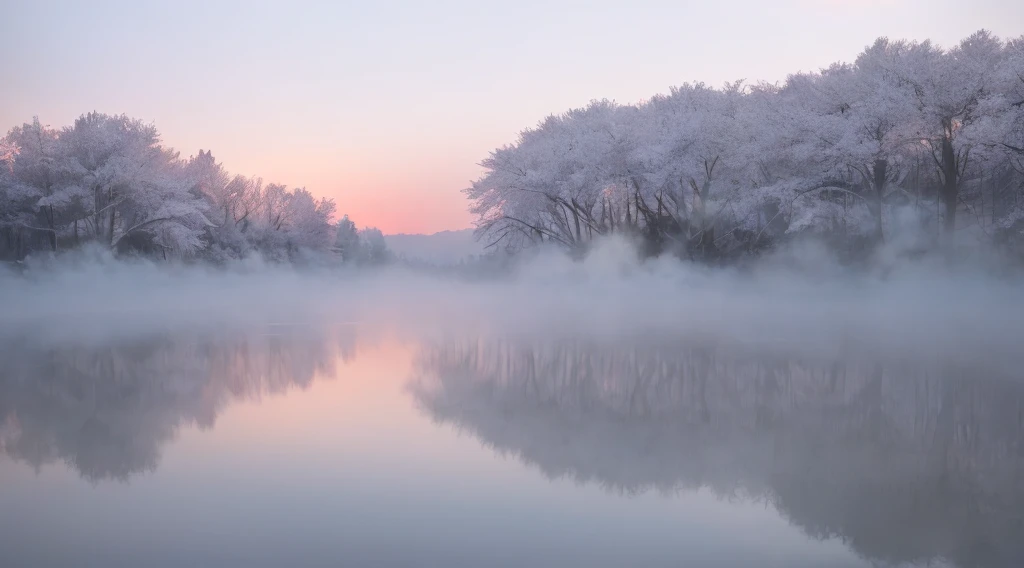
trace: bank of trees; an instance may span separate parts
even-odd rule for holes
[[[73,125],[58,129],[45,126],[37,119],[11,130],[0,142],[0,258],[20,259],[33,252],[56,252],[88,244],[97,244],[120,254],[141,254],[157,258],[194,258],[220,262],[256,254],[277,262],[336,252],[335,202],[325,198],[317,199],[305,188],[292,188],[253,177],[229,174],[208,150],[184,160],[177,152],[162,145],[156,127],[130,117],[90,113],[79,118]]]
[[[926,42],[878,40],[850,63],[838,63],[819,72],[793,74],[782,85],[733,83],[720,88],[687,84],[637,105],[620,105],[604,100],[547,118],[483,160],[486,173],[465,191],[477,220],[477,235],[488,244],[515,249],[546,241],[579,250],[600,234],[621,233],[640,235],[653,253],[670,247],[691,256],[712,257],[764,247],[795,234],[815,233],[843,246],[865,248],[906,227],[935,238],[964,235],[1003,242],[1021,240],[1024,227],[1024,37],[1006,42],[982,30],[947,50]]]
[[[337,223],[334,250],[341,258],[343,262],[367,265],[376,265],[388,263],[393,260],[393,255],[387,246],[383,233],[375,227],[370,227],[360,230],[356,226],[354,222],[346,215]]]

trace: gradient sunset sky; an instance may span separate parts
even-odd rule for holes
[[[689,2],[644,0],[394,1],[333,2],[269,1],[82,1],[9,0],[0,13],[0,132],[39,116],[43,123],[59,127],[92,110],[155,121],[166,143],[187,156],[208,148],[231,171],[307,189],[336,200],[339,214],[347,213],[360,225],[379,226],[385,233],[428,232],[469,227],[471,222],[461,190],[482,172],[477,164],[494,148],[514,141],[519,131],[550,115],[601,97],[632,103],[691,80],[716,85],[735,79],[782,81],[789,72],[818,69],[838,60],[850,61],[877,37],[927,39],[947,47],[983,27],[1004,38],[1024,35],[1024,2],[1013,0],[806,0]]]

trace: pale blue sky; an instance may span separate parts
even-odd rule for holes
[[[477,164],[494,147],[513,141],[518,131],[547,115],[602,97],[630,103],[687,81],[783,80],[788,72],[817,69],[837,60],[851,60],[877,37],[926,39],[948,46],[982,27],[1004,37],[1024,35],[1024,2],[1005,0],[952,2],[945,0],[796,0],[769,2],[632,0],[476,2],[450,0],[354,2],[104,1],[0,0],[0,70],[0,131],[39,116],[45,123],[62,126],[88,110],[127,114],[157,123],[166,141],[187,156],[207,147],[233,171],[306,188],[332,197],[361,224],[377,224],[387,232],[462,228],[470,223],[460,191],[480,172]]]

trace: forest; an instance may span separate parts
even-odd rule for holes
[[[634,105],[602,100],[546,118],[482,160],[483,174],[464,191],[475,219],[476,235],[490,250],[505,253],[549,243],[576,254],[588,250],[594,240],[613,233],[637,240],[647,256],[668,253],[695,260],[721,260],[760,252],[799,237],[814,237],[839,253],[856,256],[898,239],[911,250],[924,251],[955,243],[969,243],[1019,256],[1024,255],[1024,37],[1006,41],[981,30],[948,50],[926,42],[878,39],[850,63],[836,63],[821,71],[794,73],[781,84],[737,81],[718,88],[688,83]],[[301,189],[228,173],[208,150],[186,159],[162,144],[156,127],[132,118],[92,112],[61,129],[45,126],[37,119],[11,130],[0,142],[0,260],[20,260],[32,253],[57,253],[92,243],[116,253],[163,259],[197,259],[221,263],[255,254],[272,261],[296,261],[313,257],[378,262],[390,258],[381,232],[371,227],[360,232],[347,216],[335,222],[336,203]]]
[[[882,242],[913,237],[912,249],[931,249],[948,243],[970,243],[1020,254],[1024,243],[1024,37],[1005,41],[981,30],[948,50],[931,43],[877,39],[850,63],[836,63],[821,71],[791,74],[782,84],[736,82],[717,88],[689,83],[631,106],[603,100],[547,118],[521,133],[515,143],[496,149],[481,163],[486,172],[465,191],[476,218],[477,235],[489,246],[513,250],[548,242],[571,251],[584,250],[596,237],[616,233],[636,237],[651,255],[668,250],[687,258],[713,260],[760,251],[800,236],[814,236],[840,252],[855,254],[875,249]]]
[[[334,223],[336,206],[332,199],[314,197],[308,190],[274,183],[265,184],[261,178],[230,174],[207,150],[184,160],[175,150],[162,145],[157,127],[136,119],[93,112],[79,117],[72,126],[57,129],[45,126],[37,119],[11,130],[0,142],[0,260],[20,260],[33,253],[55,253],[94,244],[119,255],[131,254],[160,259],[198,259],[220,263],[257,254],[270,261],[300,261],[317,257],[356,262],[387,260],[388,254],[381,231],[372,227],[361,230],[346,215]]]

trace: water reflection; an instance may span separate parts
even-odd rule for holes
[[[62,460],[88,481],[129,480],[133,475],[157,468],[162,448],[182,426],[193,424],[205,429],[213,427],[218,414],[229,402],[280,394],[292,389],[307,389],[316,377],[333,377],[337,360],[349,360],[355,355],[355,328],[316,330],[276,327],[248,334],[160,335],[109,345],[67,345],[48,347],[9,343],[0,348],[0,360],[4,361],[0,378],[0,451],[39,470],[44,465]]]
[[[839,537],[868,560],[896,563],[922,563],[940,558],[959,566],[1024,566],[1024,388],[1020,382],[979,376],[964,369],[888,365],[866,359],[827,362],[745,357],[710,348],[686,348],[669,344],[642,347],[570,341],[545,342],[480,340],[440,342],[424,348],[411,390],[420,407],[433,419],[469,432],[500,453],[511,454],[552,478],[566,477],[626,494],[707,488],[722,496],[768,501],[793,523],[815,538]]]

